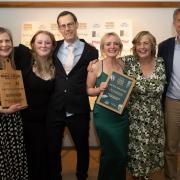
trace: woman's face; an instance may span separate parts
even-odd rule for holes
[[[38,57],[43,58],[47,58],[50,54],[52,50],[53,46],[51,38],[49,37],[50,36],[44,33],[41,33],[37,35],[34,42],[32,46],[33,50]]]
[[[0,59],[7,59],[11,53],[13,48],[12,42],[9,35],[7,34],[9,33],[4,32],[6,33],[0,33]]]
[[[136,48],[136,52],[139,58],[142,59],[151,57],[152,55],[151,56],[152,46],[150,40],[148,36],[149,35],[146,35],[142,36],[142,37],[139,42],[137,42],[135,46]]]
[[[121,46],[119,40],[116,36],[110,35],[112,36],[110,36],[105,40],[103,49],[103,53],[108,57],[109,57],[113,58],[119,55],[121,51]]]

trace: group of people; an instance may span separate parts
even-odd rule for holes
[[[84,180],[88,177],[89,155],[89,131],[90,111],[89,100],[86,91],[86,87],[87,67],[90,61],[98,58],[98,50],[77,36],[78,22],[76,16],[72,13],[68,11],[62,11],[57,18],[57,22],[60,32],[65,39],[56,42],[53,34],[47,31],[38,31],[32,38],[30,43],[31,49],[21,44],[13,49],[13,43],[11,34],[7,28],[0,27],[0,67],[3,69],[4,62],[11,60],[11,64],[17,69],[22,71],[24,85],[28,106],[25,110],[20,104],[14,104],[6,109],[0,108],[0,175],[1,179],[22,180],[47,180],[45,179],[57,180],[62,179],[61,172],[61,152],[64,128],[68,127],[75,145],[77,152],[77,162],[76,175],[78,180]],[[69,46],[73,46],[73,52],[74,54],[73,63],[69,65],[66,63],[69,51]]]
[[[160,170],[164,167],[164,119],[162,107],[162,95],[164,91],[164,86],[166,82],[165,68],[162,58],[156,56],[156,41],[154,36],[148,31],[140,31],[135,37],[132,42],[133,44],[133,55],[119,58],[119,53],[121,53],[122,47],[121,41],[117,34],[113,33],[108,33],[101,39],[101,49],[106,58],[92,65],[92,70],[88,71],[87,84],[87,91],[89,95],[98,95],[107,88],[107,84],[106,80],[109,74],[113,71],[125,74],[135,79],[136,83],[128,102],[126,108],[121,115],[120,115],[97,104],[95,104],[94,111],[94,123],[100,140],[101,150],[101,159],[98,180],[113,180],[117,179],[126,180],[126,166],[134,179],[140,178],[149,179],[151,174],[155,171]]]
[[[1,149],[0,154],[0,175],[1,179],[10,179],[14,180],[21,179],[48,179],[48,160],[46,122],[46,116],[48,104],[52,90],[54,89],[54,83],[55,69],[52,60],[52,53],[56,44],[54,36],[50,32],[42,31],[37,32],[33,37],[31,41],[31,50],[23,45],[13,48],[12,36],[8,30],[1,27],[0,30],[0,58],[2,64],[10,59],[12,66],[15,65],[17,69],[21,69],[28,104],[28,108],[22,109],[21,104],[15,104],[6,109],[1,108],[0,135],[0,145]]]
[[[100,144],[101,152],[98,180],[126,180],[126,168],[134,179],[150,179],[154,172],[164,169],[166,180],[177,180],[177,155],[180,138],[179,140],[180,77],[178,68],[180,52],[180,7],[174,11],[173,22],[178,36],[166,40],[159,44],[156,57],[156,38],[148,31],[140,31],[133,40],[132,55],[121,57],[123,45],[119,36],[113,32],[106,33],[101,39],[100,48],[103,59],[98,61],[98,50],[82,39],[79,39],[77,34],[78,24],[77,18],[72,12],[66,11],[61,12],[57,18],[58,28],[64,39],[59,41],[55,41],[54,35],[47,31],[40,30],[32,37],[30,49],[22,44],[14,48],[11,34],[8,29],[0,27],[0,68],[3,69],[5,62],[10,60],[13,67],[22,71],[23,79],[28,106],[25,110],[20,104],[14,104],[6,109],[0,108],[0,175],[1,179],[22,180],[58,180],[62,179],[61,153],[64,130],[67,126],[72,137],[77,153],[76,175],[78,180],[84,180],[88,178],[89,155],[89,131],[90,109],[88,96],[97,96],[108,87],[106,80],[113,70],[135,78],[136,82],[128,102],[121,115],[101,106],[96,103],[93,110],[93,118]],[[69,63],[70,46],[73,50],[72,62]]]

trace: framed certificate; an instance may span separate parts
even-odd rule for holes
[[[120,114],[122,113],[125,106],[129,97],[134,86],[136,81],[132,78],[124,74],[121,74],[117,72],[113,71],[111,75],[107,78],[108,85],[107,89],[105,91],[101,92],[97,100],[97,104],[98,104],[111,110]]]

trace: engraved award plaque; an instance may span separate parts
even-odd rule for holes
[[[23,81],[21,72],[22,71],[13,69],[9,59],[5,61],[5,68],[2,70],[0,70],[0,100],[2,108],[7,108],[14,104],[16,104],[18,103],[25,108],[26,106],[27,108],[27,103],[25,93]]]

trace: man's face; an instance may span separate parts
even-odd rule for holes
[[[173,22],[175,29],[178,35],[180,36],[180,11],[175,17],[175,18]]]
[[[77,38],[77,34],[78,22],[76,22],[74,21],[72,16],[68,14],[68,15],[63,16],[58,19],[58,24],[60,33],[61,33],[64,38],[64,40],[70,43],[73,43]]]

